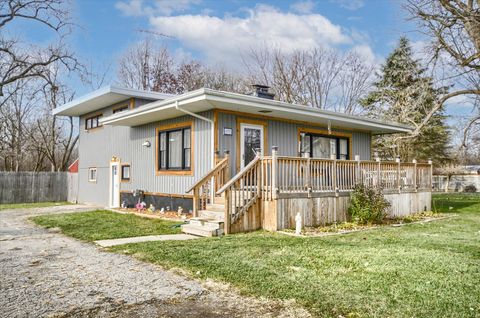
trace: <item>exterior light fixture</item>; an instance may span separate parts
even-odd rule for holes
[[[148,148],[152,145],[151,144],[149,140],[145,140],[142,145],[143,146]]]

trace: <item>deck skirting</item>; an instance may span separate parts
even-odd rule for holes
[[[348,209],[350,202],[350,192],[329,192],[327,193],[311,193],[310,197],[305,193],[281,193],[276,200],[263,202],[263,221],[262,228],[271,231],[275,231],[295,227],[295,216],[299,211],[302,217],[302,225],[315,227],[340,222],[349,221],[348,213]],[[399,217],[431,210],[431,191],[420,191],[418,192],[410,191],[399,193],[388,193],[384,194],[385,198],[390,202],[389,217]]]

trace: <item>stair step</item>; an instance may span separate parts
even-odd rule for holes
[[[219,204],[224,205],[225,203],[225,198],[223,197],[215,197],[214,201],[216,203],[214,204]]]
[[[202,226],[195,225],[189,224],[185,224],[181,226],[181,228],[182,232],[193,235],[205,237],[210,237],[219,236],[223,234],[223,229],[209,229]]]
[[[223,210],[222,212],[207,210],[200,210],[199,213],[199,217],[202,218],[214,219],[216,220],[223,221],[224,219],[224,214]]]
[[[223,220],[221,220],[209,218],[195,217],[197,218],[192,218],[189,220],[189,224],[192,225],[203,227],[213,230],[219,229],[223,229]]]
[[[219,212],[224,212],[225,210],[225,205],[215,203],[217,204],[207,204],[206,206],[206,210],[210,211]]]

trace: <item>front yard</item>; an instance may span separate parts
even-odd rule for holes
[[[31,219],[36,223],[47,228],[60,228],[63,233],[78,239],[86,241],[91,241],[151,235],[170,234],[176,234],[180,232],[179,222],[156,219],[154,220],[145,218],[130,214],[121,214],[104,210],[98,210],[90,212],[69,213],[54,215],[37,216]]]
[[[348,234],[323,237],[294,237],[263,232],[191,241],[167,241],[132,244],[114,247],[112,251],[130,254],[143,260],[159,264],[168,268],[184,268],[194,276],[204,279],[210,278],[231,284],[247,294],[280,299],[294,299],[312,312],[315,316],[332,317],[479,317],[480,311],[480,196],[446,195],[435,197],[434,205],[439,211],[456,215],[451,218],[425,223],[410,224],[402,227],[386,227]],[[94,231],[112,231],[106,223]],[[73,227],[68,232],[78,232]]]
[[[74,203],[66,202],[37,202],[35,203],[26,203],[6,204],[0,204],[0,210],[18,209],[33,208],[38,208],[55,206],[70,205]]]

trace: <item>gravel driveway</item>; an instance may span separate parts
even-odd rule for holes
[[[141,262],[130,257],[101,251],[95,245],[81,242],[36,226],[26,219],[34,215],[85,211],[93,208],[87,206],[73,205],[46,208],[0,211],[0,317],[182,317],[294,317],[309,316],[306,312],[291,304],[241,297],[230,289],[216,284],[203,284],[162,269],[154,265]]]

